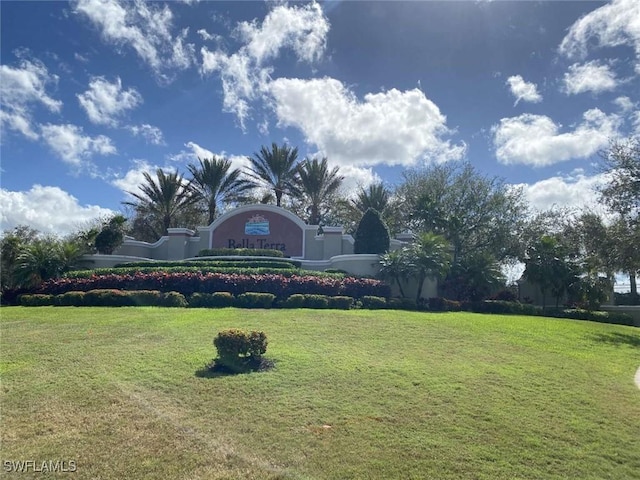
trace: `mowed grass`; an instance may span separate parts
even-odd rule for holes
[[[636,328],[557,319],[453,313],[441,314],[389,311],[278,310],[124,308],[14,307],[1,309],[2,461],[76,460],[78,479],[266,479],[270,478],[335,479],[640,479],[640,389],[634,385],[634,373],[640,365],[640,330]],[[230,327],[265,330],[269,340],[268,356],[276,362],[275,368],[267,372],[209,378],[196,374],[216,354],[211,340],[219,330]]]

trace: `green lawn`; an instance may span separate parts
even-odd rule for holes
[[[75,460],[78,472],[59,476],[87,479],[155,478],[159,479],[278,478],[342,479],[640,479],[640,390],[634,384],[634,373],[640,365],[640,328],[532,317],[492,316],[464,313],[437,314],[391,311],[352,311],[124,308],[5,307],[1,308],[1,469],[8,460]],[[197,371],[216,355],[211,341],[219,330],[229,327],[265,330],[270,341],[267,355],[277,363],[269,372],[212,378],[198,376]]]

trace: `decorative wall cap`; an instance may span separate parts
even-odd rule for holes
[[[196,232],[187,228],[169,228],[167,229],[169,236],[176,236],[180,235],[185,236],[193,236]]]

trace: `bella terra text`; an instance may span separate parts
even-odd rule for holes
[[[254,240],[250,240],[246,238],[244,238],[239,241],[232,239],[228,239],[228,248],[232,248],[271,249],[279,250],[285,253],[286,249],[286,243],[269,243],[269,239],[259,238]]]

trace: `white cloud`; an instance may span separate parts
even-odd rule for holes
[[[515,186],[523,188],[526,197],[532,207],[539,211],[549,210],[553,207],[564,207],[589,210],[604,214],[606,213],[598,201],[597,188],[606,182],[606,174],[600,174],[587,177],[582,170],[577,170],[568,175],[551,177],[531,184],[521,184]]]
[[[46,124],[42,126],[42,136],[44,140],[53,151],[65,162],[71,165],[78,167],[95,155],[108,155],[116,153],[116,149],[109,138],[103,135],[92,137],[83,134],[83,128],[71,124],[57,125]]]
[[[139,186],[145,182],[144,173],[150,173],[155,179],[155,171],[160,167],[156,165],[150,165],[146,160],[133,160],[134,168],[128,170],[124,176],[117,176],[109,182],[124,192],[127,198],[131,199],[135,198],[128,192],[140,193]]]
[[[111,126],[117,126],[118,122],[118,117],[122,116],[127,110],[131,110],[142,103],[142,97],[136,89],[132,88],[125,90],[122,89],[122,83],[120,78],[117,76],[115,82],[111,83],[103,77],[93,77],[89,84],[89,90],[77,96],[80,104],[87,114],[92,123]]]
[[[533,103],[538,103],[542,100],[542,96],[538,93],[536,84],[525,81],[522,76],[518,75],[508,77],[506,84],[507,83],[509,85],[511,93],[516,99],[514,106],[516,106],[521,100]]]
[[[203,74],[219,72],[223,89],[223,110],[235,114],[243,130],[246,121],[250,116],[250,103],[263,95],[266,91],[274,69],[264,63],[275,58],[283,48],[291,48],[299,60],[311,62],[321,58],[324,52],[329,24],[319,5],[313,4],[289,6],[279,5],[272,9],[260,26],[257,21],[240,23],[237,28],[237,32],[244,44],[238,51],[230,55],[220,50],[210,51],[206,46],[200,50],[203,60],[201,70]]]
[[[37,184],[27,191],[12,191],[0,188],[0,222],[2,230],[9,230],[19,225],[28,225],[47,234],[63,235],[74,232],[83,224],[93,219],[114,214],[115,212],[109,209],[94,205],[80,205],[76,198],[58,187],[37,185]]]
[[[215,34],[211,34],[205,29],[198,29],[197,34],[201,36],[201,38],[205,41],[209,41],[213,40],[217,41],[223,38],[219,35]]]
[[[435,104],[418,89],[401,92],[395,89],[384,92],[365,95],[363,101],[358,100],[354,94],[338,80],[327,78],[306,80],[281,78],[273,81],[270,88],[279,125],[296,127],[304,133],[308,143],[314,144],[331,161],[339,165],[370,166],[381,164],[411,166],[422,160],[429,161],[443,161],[464,157],[466,145],[454,145],[442,138],[451,133],[446,124],[446,118]]]
[[[175,37],[171,34],[173,15],[167,4],[162,7],[139,0],[132,2],[121,2],[117,0],[80,0],[75,7],[75,12],[85,15],[99,30],[104,41],[115,45],[119,47],[124,45],[132,47],[140,58],[148,64],[161,80],[167,81],[171,80],[168,71],[175,69],[186,69],[195,62],[195,45],[185,42],[188,30],[183,30]]]
[[[155,145],[165,145],[165,143],[162,131],[157,127],[147,124],[143,124],[141,125],[130,125],[126,127],[134,136],[140,136],[144,138],[148,143]]]
[[[225,152],[215,153],[191,141],[184,145],[189,150],[183,150],[177,154],[171,156],[170,159],[173,161],[187,163],[197,163],[198,159],[223,158],[230,160],[233,169],[240,169],[242,170],[251,164],[246,156],[236,155],[229,155]]]
[[[492,127],[493,141],[498,161],[504,164],[525,164],[535,166],[545,166],[572,159],[589,157],[608,144],[609,139],[617,136],[617,130],[622,120],[615,114],[607,115],[598,109],[591,109],[584,113],[582,122],[570,132],[560,133],[561,126],[555,123],[548,116],[525,114],[515,117],[501,119],[500,123]]]
[[[606,91],[615,90],[618,84],[615,74],[608,65],[599,62],[594,60],[584,64],[575,63],[569,67],[569,71],[564,76],[564,88],[566,93],[570,95],[574,94],[578,94],[591,91],[596,94]]]
[[[635,108],[635,104],[633,102],[629,97],[625,96],[623,96],[616,98],[613,102],[614,104],[620,108],[623,113],[625,113],[629,112]]]
[[[2,100],[2,110],[0,114],[0,125],[5,125],[10,129],[21,133],[28,138],[34,140],[38,138],[38,134],[32,124],[31,111],[33,105],[40,104],[50,111],[59,112],[62,107],[62,102],[53,98],[46,93],[47,84],[56,84],[58,80],[57,76],[49,73],[45,65],[38,60],[22,59],[16,68],[6,65],[0,65],[0,96]]]
[[[360,188],[367,188],[369,185],[380,182],[382,180],[371,168],[357,167],[350,165],[340,165],[339,175],[344,176],[344,179],[341,188],[342,192],[349,198],[355,198]]]
[[[635,51],[637,61],[635,67],[636,73],[640,74],[640,2],[636,0],[613,0],[613,1],[587,14],[573,24],[559,47],[560,53],[570,58],[585,58],[588,52],[588,47],[595,44],[600,47],[614,47],[624,45],[632,47]]]

